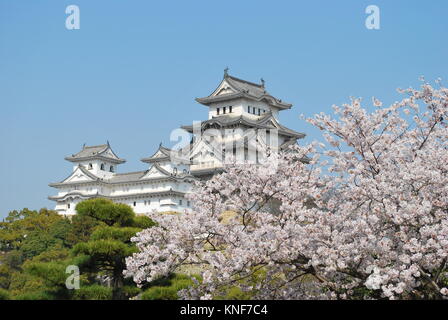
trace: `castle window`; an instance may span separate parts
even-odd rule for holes
[[[182,205],[182,200],[179,200],[179,205]]]
[[[226,114],[226,107],[223,107],[223,114]]]
[[[89,170],[93,169],[93,167],[92,163],[89,163],[88,168]]]
[[[261,109],[259,107],[258,111],[258,115],[262,114],[261,113]]]
[[[253,109],[252,113],[255,115],[256,113],[256,108],[254,106]]]
[[[68,203],[67,206],[68,209],[70,209],[70,203]]]
[[[112,166],[110,166],[110,172],[114,172],[114,167]]]
[[[247,112],[250,113],[250,108],[252,107],[248,106]]]
[[[221,114],[220,113],[220,108],[217,108],[217,115]]]
[[[104,170],[105,166],[104,163],[102,163],[100,169],[103,170]]]
[[[232,113],[232,106],[229,106],[229,113]]]
[[[187,201],[187,206],[190,207],[190,201]]]
[[[134,208],[136,206],[136,202],[134,200],[133,204]]]

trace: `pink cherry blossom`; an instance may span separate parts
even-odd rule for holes
[[[132,239],[140,250],[128,259],[125,274],[141,285],[189,266],[198,266],[202,272],[202,281],[181,293],[183,298],[211,299],[233,285],[251,293],[254,299],[447,299],[448,214],[448,89],[423,83],[422,88],[402,90],[404,99],[386,108],[376,98],[370,114],[361,104],[361,100],[355,98],[348,104],[334,107],[335,117],[321,113],[307,121],[323,131],[327,144],[323,147],[318,143],[300,147],[295,146],[260,165],[228,165],[225,172],[197,185],[197,190],[191,196],[194,206],[194,212],[176,215],[152,214],[159,225],[140,232]],[[223,220],[223,212],[234,212],[232,217]]]

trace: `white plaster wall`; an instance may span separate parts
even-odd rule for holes
[[[226,107],[226,115],[240,116],[244,111],[243,108],[243,99],[236,99],[236,100],[229,102],[222,102],[212,103],[209,107],[208,115],[208,119],[210,119],[213,117],[223,115],[223,107]],[[229,107],[232,106],[232,113],[229,113]],[[220,108],[220,114],[218,115],[217,114],[217,108]]]
[[[258,109],[260,109],[260,117],[263,113],[271,111],[274,117],[277,121],[279,118],[279,111],[281,110],[262,101],[258,102],[247,99],[238,99],[230,102],[220,102],[214,103],[209,106],[208,119],[218,116],[217,113],[217,108],[220,108],[220,112],[219,116],[223,114],[223,107],[226,107],[226,115],[231,115],[238,116],[242,114],[250,118],[256,119],[259,117],[258,113]],[[232,113],[228,112],[230,106],[232,106]],[[250,114],[247,110],[250,105]],[[253,108],[255,108],[255,116],[253,113]]]
[[[117,170],[118,166],[115,164],[110,162],[99,160],[92,160],[90,161],[84,161],[77,163],[73,166],[73,170],[74,172],[80,163],[85,169],[86,169],[93,174],[100,177],[110,177],[119,170]],[[101,170],[101,164],[105,164],[105,170]],[[114,170],[114,173],[110,172],[110,166],[113,166]],[[92,164],[92,169],[89,169],[89,164]]]
[[[123,203],[128,205],[132,208],[135,213],[140,214],[146,214],[150,213],[154,211],[158,212],[167,211],[176,211],[178,212],[191,211],[192,204],[188,205],[188,200],[182,197],[177,196],[172,198],[162,197],[133,198],[120,200],[114,200],[118,203]],[[76,205],[83,200],[78,198],[74,199],[69,197],[67,200],[56,203],[55,209],[61,214],[66,215],[72,215],[76,214]],[[179,200],[182,200],[182,205],[179,204]],[[68,204],[71,204],[69,209]]]

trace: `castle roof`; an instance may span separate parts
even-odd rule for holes
[[[110,146],[109,143],[100,145],[92,146],[83,146],[82,150],[77,153],[67,157],[65,159],[72,162],[79,162],[88,160],[92,160],[99,159],[108,161],[117,164],[124,163],[126,160],[118,157],[113,151]]]
[[[169,161],[171,152],[171,149],[165,147],[160,144],[159,147],[156,152],[152,155],[148,157],[144,158],[141,159],[142,162],[149,163],[154,163],[158,162]]]
[[[282,109],[291,109],[292,104],[284,102],[280,99],[276,98],[268,93],[265,88],[264,80],[262,79],[260,84],[251,82],[229,75],[226,68],[224,75],[224,77],[220,84],[213,93],[206,97],[200,98],[196,98],[196,101],[207,106],[212,103],[231,100],[239,98],[246,98],[255,101],[264,101],[270,105]]]
[[[110,178],[104,181],[107,183],[122,183],[129,182],[138,181],[146,174],[147,170],[143,170],[145,171],[141,171],[122,173],[117,173],[115,174]]]
[[[158,196],[180,196],[182,197],[187,193],[170,189],[169,190],[153,191],[141,193],[132,193],[120,195],[110,195],[100,194],[99,192],[92,194],[87,193],[78,191],[73,191],[61,196],[49,196],[48,199],[55,201],[62,201],[68,198],[76,196],[82,199],[99,198],[104,198],[113,200],[117,200],[133,198],[142,198]]]
[[[201,122],[201,129],[205,129],[213,125],[216,125],[223,128],[235,125],[240,125],[240,124],[255,128],[262,129],[277,129],[279,132],[279,134],[300,139],[305,137],[306,135],[288,128],[280,124],[273,116],[271,112],[266,112],[257,119],[243,114],[238,116],[229,115],[223,115],[211,118],[211,119]],[[189,132],[193,134],[193,125],[188,125],[180,127]]]
[[[102,178],[95,175],[81,165],[79,165],[77,169],[86,176],[83,180],[70,180],[74,176],[80,175],[75,171],[68,177],[60,182],[48,184],[52,187],[60,187],[64,185],[70,185],[90,183],[113,184],[117,184],[130,183],[166,180],[177,181],[181,181],[185,179],[196,179],[188,173],[179,172],[175,174],[169,172],[156,163],[155,162],[149,170],[124,173],[115,173],[109,178]],[[151,172],[156,172],[159,174],[153,175],[147,175]]]

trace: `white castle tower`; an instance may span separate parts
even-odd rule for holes
[[[55,210],[64,215],[74,215],[76,204],[83,200],[93,198],[104,198],[130,205],[137,214],[146,214],[153,211],[162,212],[172,211],[183,212],[191,210],[191,202],[185,198],[186,193],[192,192],[194,180],[207,179],[223,170],[223,163],[227,155],[241,156],[244,161],[259,162],[260,150],[282,150],[306,135],[289,129],[279,123],[279,111],[290,109],[292,105],[274,97],[266,91],[264,81],[258,84],[237,78],[228,74],[228,69],[225,69],[223,79],[216,89],[207,97],[195,99],[208,108],[208,119],[199,123],[181,127],[192,135],[191,143],[181,151],[188,161],[183,163],[172,157],[176,153],[160,144],[158,150],[151,156],[140,160],[150,166],[147,170],[125,173],[118,173],[118,165],[124,163],[124,159],[119,158],[111,148],[109,143],[96,146],[84,146],[80,152],[64,158],[73,163],[73,171],[66,179],[49,185],[58,190],[58,194],[48,198],[56,202]]]
[[[281,150],[303,138],[305,134],[289,129],[279,123],[279,111],[290,109],[292,105],[274,97],[267,92],[264,80],[259,84],[240,79],[228,74],[228,68],[225,68],[223,79],[216,89],[208,96],[203,98],[199,98],[195,100],[208,108],[208,119],[196,125],[181,126],[194,136],[190,149],[191,164],[190,169],[192,175],[199,177],[208,177],[221,170],[228,155],[239,161],[247,161],[258,164],[261,152],[269,149],[273,151]]]

